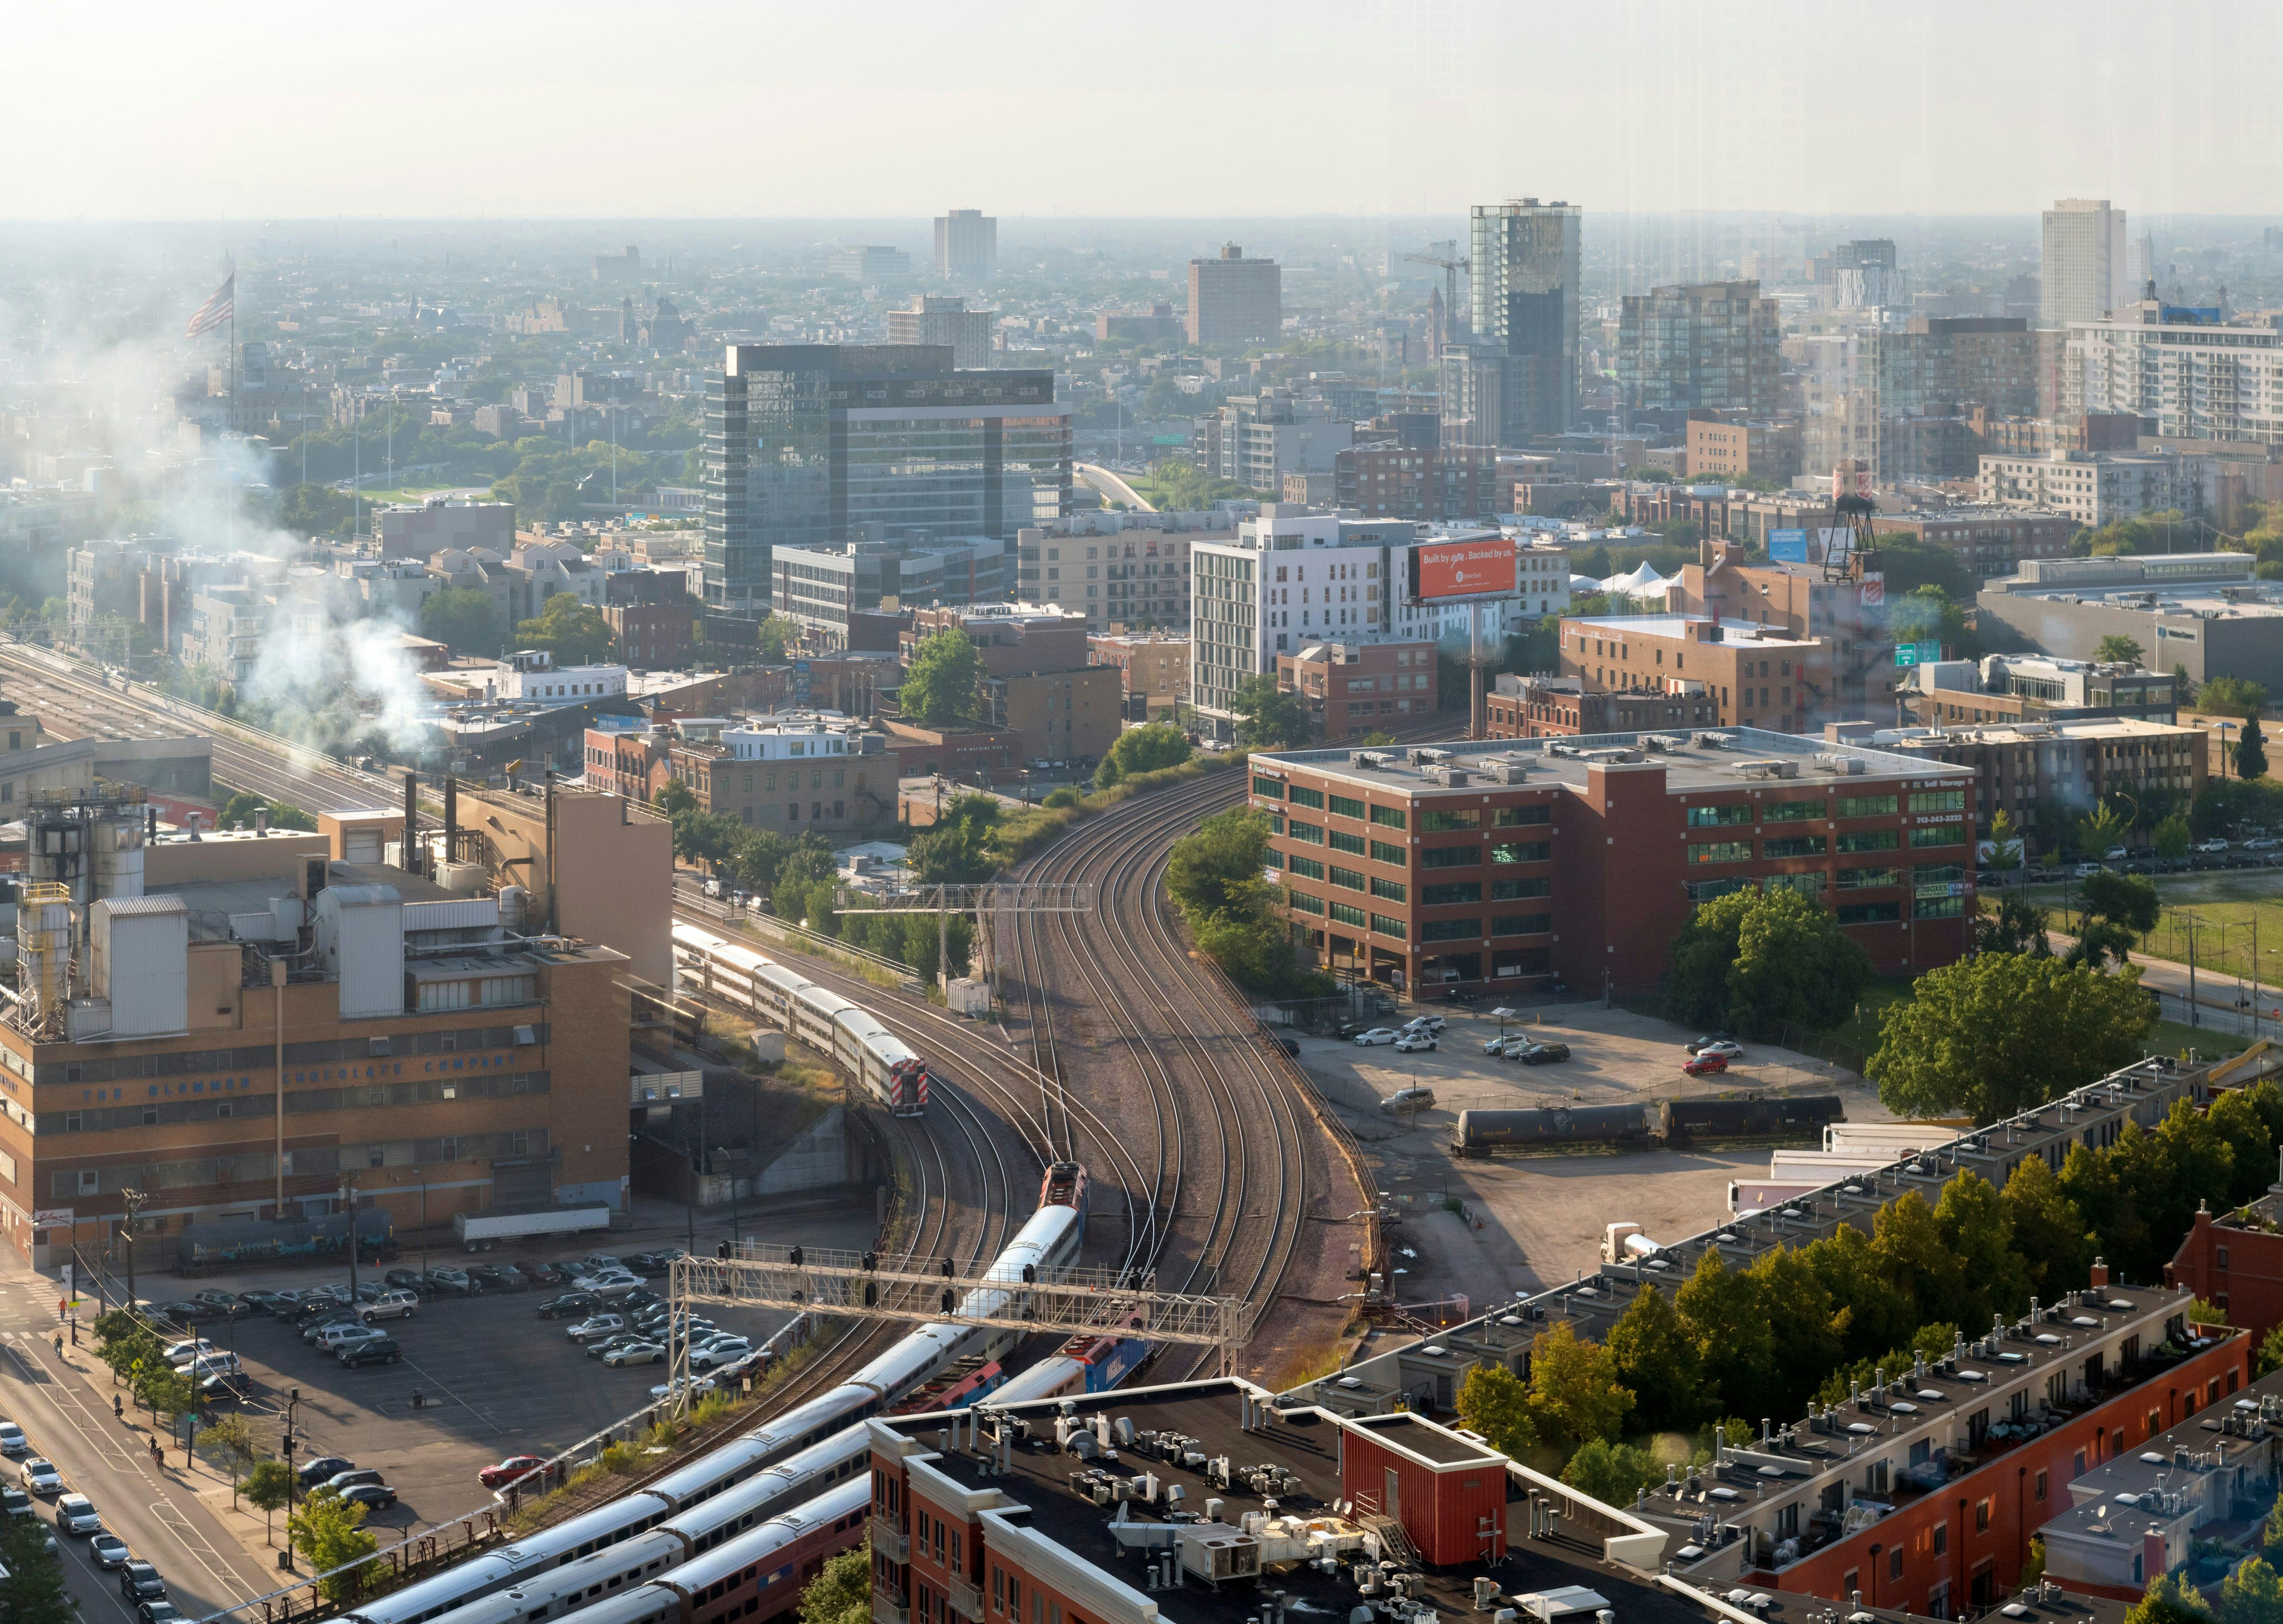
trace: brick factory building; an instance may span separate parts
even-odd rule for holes
[[[1566,618],[1561,622],[1560,672],[1594,692],[1670,695],[1685,702],[1702,702],[1714,709],[1718,724],[1792,733],[1822,720],[1834,685],[1827,640],[1798,638],[1753,622],[1683,614]]]
[[[1954,960],[1967,948],[1973,903],[1974,773],[1967,768],[1745,727],[1715,734],[1625,733],[1533,742],[1469,742],[1379,751],[1331,750],[1254,754],[1251,804],[1272,818],[1271,859],[1305,946],[1333,969],[1411,988],[1461,982],[1519,988],[1556,976],[1582,990],[1650,988],[1664,976],[1670,944],[1697,904],[1740,889],[1781,885],[1828,907],[1882,973],[1915,973]]]
[[[1715,727],[1718,723],[1717,706],[1702,694],[1598,691],[1588,689],[1577,678],[1500,673],[1485,699],[1488,738],[1514,739]]]

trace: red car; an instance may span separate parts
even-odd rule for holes
[[[544,1464],[542,1457],[525,1455],[509,1457],[495,1465],[482,1469],[479,1474],[480,1484],[488,1488],[498,1488],[521,1479]]]
[[[1698,1054],[1685,1061],[1682,1068],[1686,1074],[1693,1076],[1723,1073],[1728,1068],[1728,1059],[1723,1054]]]

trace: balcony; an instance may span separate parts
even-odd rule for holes
[[[875,1515],[869,1525],[870,1549],[897,1566],[906,1565],[909,1561],[908,1535],[901,1530]]]
[[[875,1589],[871,1593],[872,1618],[874,1624],[910,1624],[909,1608],[901,1598]]]
[[[980,1622],[984,1616],[984,1605],[982,1594],[978,1586],[954,1576],[946,1579],[946,1589],[948,1604],[952,1611],[962,1617]]]

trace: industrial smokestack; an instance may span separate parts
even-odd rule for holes
[[[409,874],[417,875],[421,872],[417,842],[418,799],[418,779],[417,772],[407,770],[403,781],[403,828],[401,840],[402,868]]]
[[[442,796],[444,832],[443,859],[448,862],[456,861],[456,776],[448,773],[443,781]]]

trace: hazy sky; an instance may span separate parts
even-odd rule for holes
[[[1014,215],[1427,214],[1523,193],[1612,212],[1705,206],[1824,214],[2030,214],[2058,195],[2108,196],[2136,214],[2283,214],[2283,2],[2263,0],[1175,0],[1117,4],[1056,0],[593,4],[581,0],[212,8],[107,0],[14,12],[0,138],[14,160],[0,216],[18,220],[922,215],[960,205]]]

